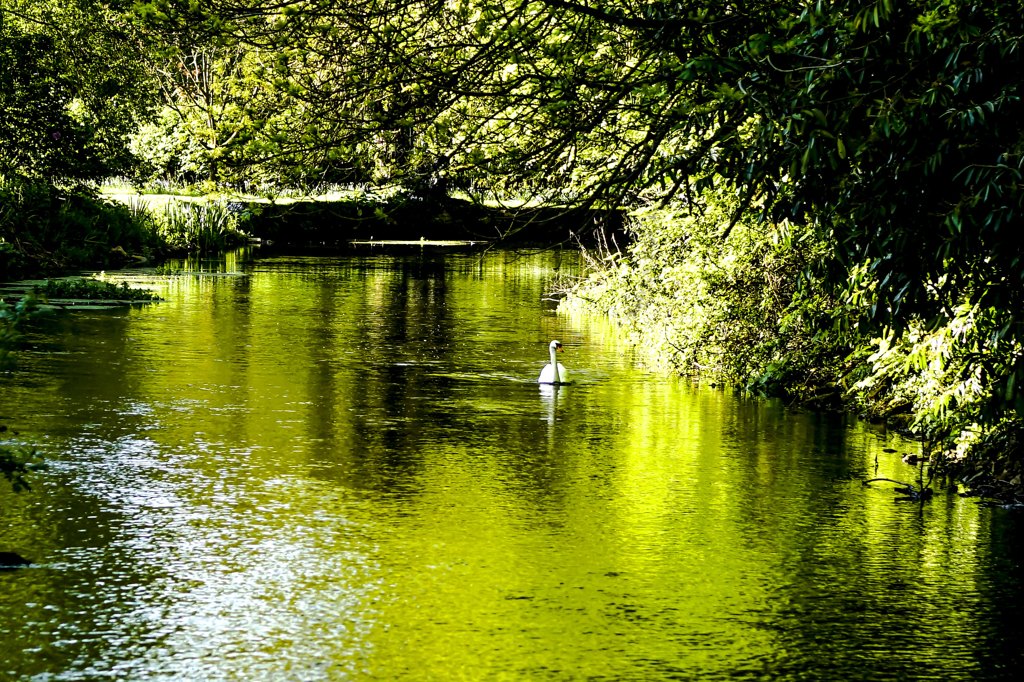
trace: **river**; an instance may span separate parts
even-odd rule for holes
[[[724,389],[650,374],[604,320],[568,317],[544,299],[553,278],[577,272],[572,252],[471,254],[424,248],[397,253],[368,249],[336,257],[239,253],[196,274],[148,278],[166,301],[124,309],[57,311],[34,323],[14,370],[0,376],[0,423],[10,426],[7,441],[37,445],[49,468],[32,476],[33,490],[15,495],[0,481],[0,549],[24,553],[37,565],[0,574],[0,679],[25,680],[981,680],[1015,679],[1024,665],[1020,514],[983,506],[943,488],[926,504],[896,502],[892,484],[861,484],[868,477],[917,480],[898,455],[921,446],[847,416],[796,410]],[[556,388],[535,383],[553,338],[562,341],[574,384]]]

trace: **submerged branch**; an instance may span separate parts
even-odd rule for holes
[[[896,501],[918,501],[930,499],[935,492],[929,487],[924,487],[919,491],[911,484],[887,478],[875,478],[861,482],[866,486],[873,482],[884,481],[897,484],[902,487],[895,488],[896,492],[906,495],[906,497],[900,498],[896,498]]]

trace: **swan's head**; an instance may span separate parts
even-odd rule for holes
[[[549,349],[552,351],[560,351],[564,352],[561,342],[553,339],[549,345]]]

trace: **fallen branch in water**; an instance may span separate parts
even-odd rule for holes
[[[902,487],[895,488],[896,492],[906,495],[906,497],[898,498],[894,501],[917,501],[930,499],[935,492],[929,487],[924,487],[919,492],[913,485],[904,482],[886,478],[875,478],[863,481],[863,485],[867,486],[868,484],[879,481],[885,481],[897,484]]]

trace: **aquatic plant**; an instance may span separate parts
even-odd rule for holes
[[[146,301],[159,300],[158,296],[149,290],[143,289],[131,288],[127,282],[116,284],[93,279],[81,278],[71,279],[48,280],[44,286],[38,288],[38,293],[48,298],[69,299]]]
[[[8,481],[15,493],[32,489],[25,477],[28,473],[46,468],[39,459],[37,452],[32,448],[0,446],[0,475]]]
[[[170,201],[164,205],[162,212],[155,214],[156,219],[160,226],[160,233],[167,241],[172,248],[183,250],[215,251],[245,240],[247,236],[240,227],[249,217],[249,211],[239,202],[202,202]]]
[[[155,267],[152,271],[154,275],[163,276],[174,276],[183,274],[186,270],[180,266],[174,265],[169,265],[165,263]]]
[[[20,328],[32,315],[38,306],[38,299],[35,294],[30,293],[19,300],[16,304],[11,305],[0,299],[0,370],[5,368],[10,364],[11,356],[14,345],[21,336]]]

